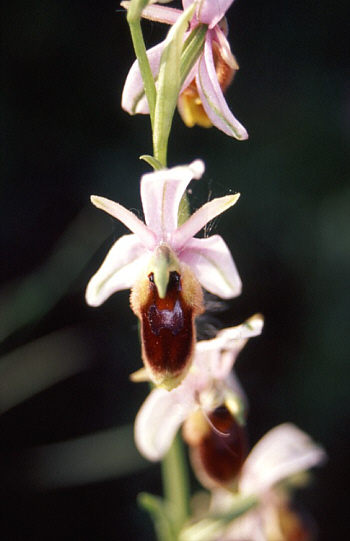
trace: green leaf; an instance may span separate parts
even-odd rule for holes
[[[177,541],[176,529],[174,526],[175,521],[171,507],[168,502],[157,496],[147,493],[140,493],[138,496],[138,504],[149,513],[153,522],[156,532],[158,541]]]
[[[184,44],[181,57],[181,65],[180,69],[181,81],[180,86],[182,86],[187,76],[202,52],[204,48],[205,37],[208,29],[207,25],[199,25],[193,30],[187,38]]]
[[[143,155],[139,158],[145,161],[156,171],[164,169],[164,167],[157,159],[150,155]]]
[[[195,8],[195,4],[192,4],[179,18],[170,30],[164,42],[164,47],[161,58],[158,80],[158,84],[155,110],[153,138],[154,152],[155,157],[165,166],[166,165],[167,145],[174,113],[176,106],[181,85],[181,57],[184,34],[193,15]]]

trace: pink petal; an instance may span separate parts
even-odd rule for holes
[[[224,329],[218,332],[216,339],[220,341],[221,347],[224,349],[236,350],[240,351],[246,342],[249,338],[257,336],[261,334],[263,327],[264,323],[264,319],[260,314],[256,314],[247,320],[242,324],[238,326]],[[240,344],[244,341],[243,345]]]
[[[183,12],[177,9],[150,3],[142,12],[142,17],[152,21],[159,22],[171,25],[175,24],[179,17]],[[126,0],[121,2],[121,6],[128,10],[131,2]]]
[[[233,2],[233,0],[203,0],[197,2],[196,19],[200,22],[204,24],[208,24],[209,28],[213,28],[224,16],[226,12],[230,6]],[[193,3],[193,0],[183,0],[184,9],[188,9],[186,8]]]
[[[183,11],[178,9],[165,6],[161,6],[156,4],[149,4],[142,12],[142,17],[153,21],[171,25],[175,24],[180,16],[182,15]]]
[[[235,204],[241,194],[235,194],[215,199],[205,204],[193,214],[190,217],[175,233],[173,242],[173,246],[180,250],[187,242],[190,239],[197,233],[210,221]]]
[[[104,197],[95,196],[91,196],[91,200],[94,205],[108,213],[120,221],[137,236],[140,242],[144,244],[144,246],[150,250],[154,250],[155,246],[156,246],[154,233],[138,218],[131,212],[121,205]]]
[[[139,68],[137,59],[133,64],[127,76],[122,95],[122,108],[130,114],[132,115],[137,114],[149,114],[149,109],[147,99],[144,90],[143,82]],[[164,42],[162,42],[147,51],[147,54],[153,76],[156,80],[158,74],[161,55],[164,47]]]
[[[248,457],[243,466],[239,486],[242,492],[254,494],[258,494],[268,490],[274,485],[296,474],[307,470],[312,467],[319,465],[326,459],[326,454],[322,447],[314,443],[310,437],[305,433],[292,424],[286,423],[276,427],[268,432],[254,447]]]
[[[198,92],[204,109],[213,124],[219,129],[228,135],[241,140],[248,139],[247,131],[233,115],[228,107],[218,81],[213,58],[211,33],[207,32],[204,50],[204,54],[200,58],[198,66],[198,72],[196,78]]]
[[[158,388],[152,391],[141,407],[136,417],[134,431],[136,444],[141,454],[151,461],[158,461],[167,453],[179,428],[194,407],[193,402],[184,402],[182,398],[183,392],[178,388],[172,391],[168,391],[164,389]]]
[[[232,298],[240,294],[242,285],[239,275],[229,250],[222,238],[218,234],[208,238],[200,239],[193,238],[186,243],[185,249],[181,252],[179,256],[181,260],[192,268],[196,276],[203,288],[216,295],[224,299]]]
[[[215,338],[207,341],[202,341],[197,343],[196,350],[202,354],[206,351],[210,358],[208,363],[212,376],[216,379],[222,380],[226,378],[231,371],[240,352],[246,344],[248,339],[260,335],[263,327],[263,319],[261,315],[257,314],[238,326],[224,329],[218,332]]]
[[[239,67],[235,58],[231,51],[229,43],[226,38],[224,32],[217,25],[212,32],[213,38],[216,42],[218,44],[219,48],[220,55],[225,62],[230,68],[238,71]]]
[[[148,257],[147,251],[141,243],[136,235],[125,235],[116,241],[108,253],[104,261],[98,271],[89,281],[86,292],[86,302],[91,306],[99,306],[108,298],[117,291],[131,288],[143,268],[147,265]]]
[[[197,160],[188,166],[180,166],[150,173],[142,176],[141,183],[141,196],[145,219],[147,225],[157,236],[157,241],[164,241],[172,245],[173,238],[173,234],[177,227],[178,219],[178,212],[180,201],[190,181],[194,178],[198,179],[204,173],[204,165],[202,161]]]

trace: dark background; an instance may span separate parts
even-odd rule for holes
[[[151,152],[149,117],[130,117],[119,107],[123,83],[134,57],[125,17],[117,2],[52,0],[12,1],[2,1],[2,105],[1,280],[0,303],[1,321],[0,404],[1,462],[1,535],[3,540],[22,539],[154,539],[152,526],[146,514],[135,505],[139,491],[161,492],[160,468],[142,461],[133,447],[131,430],[134,417],[147,392],[147,386],[131,384],[127,376],[140,367],[136,320],[128,307],[128,292],[118,293],[97,310],[84,305],[84,289],[91,275],[97,269],[113,240],[126,232],[124,227],[89,205],[90,193],[107,196],[140,211],[139,176],[150,169],[137,156]],[[215,223],[215,230],[224,236],[231,249],[245,286],[242,296],[230,302],[208,322],[219,326],[237,324],[259,310],[266,318],[264,334],[247,345],[236,366],[250,400],[249,432],[252,445],[274,425],[291,420],[325,446],[330,458],[326,466],[316,471],[313,484],[297,500],[311,512],[320,527],[319,540],[346,539],[350,533],[346,503],[349,481],[349,314],[350,204],[349,169],[350,100],[348,70],[349,2],[237,0],[229,11],[230,41],[241,68],[226,96],[233,111],[250,132],[249,142],[236,142],[216,130],[186,129],[177,115],[169,146],[169,165],[188,163],[199,156],[206,161],[206,172],[199,186],[194,186],[193,204],[195,209],[209,197],[224,195],[230,190],[243,193],[238,204]],[[148,47],[162,38],[165,29],[148,22],[144,25]]]

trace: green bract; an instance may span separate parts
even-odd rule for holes
[[[166,165],[167,144],[169,136],[174,113],[177,104],[181,83],[181,55],[184,35],[195,10],[195,6],[193,3],[181,16],[171,28],[164,43],[164,48],[161,57],[158,79],[158,83],[155,112],[153,139],[155,157],[162,163]]]

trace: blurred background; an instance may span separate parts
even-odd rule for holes
[[[116,1],[2,0],[2,131],[0,343],[1,536],[4,541],[30,538],[38,540],[57,539],[155,539],[149,518],[135,501],[141,490],[161,494],[160,467],[142,460],[133,445],[132,420],[147,394],[147,385],[129,383],[129,374],[140,367],[136,319],[128,308],[128,292],[117,293],[98,309],[85,306],[84,289],[114,240],[126,232],[124,226],[91,206],[88,197],[93,193],[117,200],[128,208],[140,211],[139,177],[150,168],[137,157],[151,152],[149,117],[130,117],[119,107],[123,83],[134,57],[124,13]],[[316,471],[311,487],[298,495],[298,501],[317,519],[320,540],[347,539],[349,532],[348,511],[345,506],[349,483],[349,301],[350,219],[349,152],[350,116],[348,2],[236,0],[229,12],[230,42],[241,68],[226,95],[229,105],[251,134],[247,142],[236,142],[215,129],[185,128],[177,114],[169,146],[169,165],[187,163],[200,156],[207,164],[203,180],[193,187],[193,207],[231,190],[243,193],[237,205],[213,224],[231,248],[244,285],[243,293],[201,324],[220,326],[237,324],[259,310],[266,319],[263,335],[249,343],[237,361],[237,371],[250,400],[249,433],[252,446],[272,426],[291,420],[325,446],[330,459],[325,467]],[[165,29],[147,21],[143,26],[148,47],[163,38]]]

